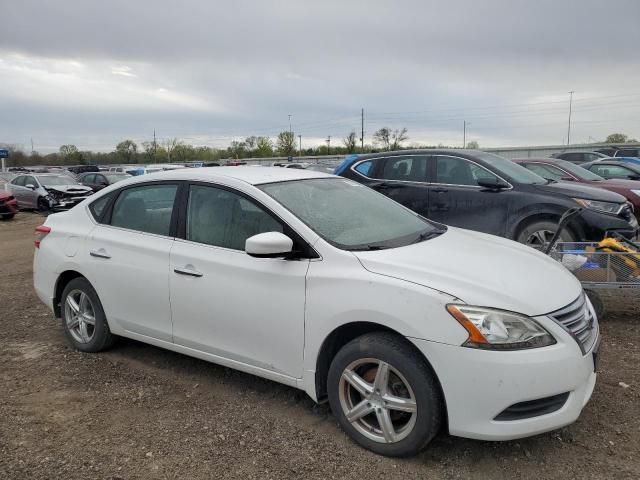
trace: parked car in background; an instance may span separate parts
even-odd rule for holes
[[[608,147],[604,147],[596,150],[597,152],[602,153],[609,157],[640,157],[640,147],[634,146],[617,145],[613,145]]]
[[[559,218],[569,208],[581,206],[585,209],[562,233],[561,239],[567,241],[600,241],[607,231],[615,231],[630,238],[636,238],[638,225],[631,206],[622,195],[585,185],[566,183],[552,183],[521,166],[497,155],[473,150],[447,150],[402,151],[348,156],[336,170],[336,174],[356,180],[381,192],[427,218],[450,225],[501,236],[538,248],[551,239],[556,230]]]
[[[607,158],[607,155],[599,152],[587,151],[576,152],[572,151],[573,152],[566,152],[558,153],[551,155],[551,157],[568,161],[576,164],[580,164],[601,159],[603,158]]]
[[[9,190],[16,199],[20,209],[37,209],[41,211],[60,211],[70,209],[93,193],[90,188],[82,185],[68,175],[48,174],[33,174],[31,175],[19,175],[8,184]]]
[[[1,189],[0,190],[0,218],[3,220],[8,220],[13,218],[18,211],[18,206],[14,196],[10,193]]]
[[[100,168],[96,165],[78,165],[76,166],[72,166],[66,167],[66,169],[76,175],[79,175],[83,173],[92,172],[98,172]]]
[[[61,320],[64,335],[73,347],[86,353],[106,349],[120,335],[257,375],[306,391],[314,401],[327,400],[344,431],[363,447],[384,455],[405,456],[419,452],[444,426],[451,435],[488,440],[505,440],[543,433],[576,421],[595,386],[599,331],[597,318],[577,279],[557,261],[512,241],[433,223],[359,183],[330,175],[299,169],[218,167],[134,178],[102,190],[85,207],[49,217],[37,230],[33,281],[37,295]]]
[[[640,165],[636,165],[632,163],[622,162],[617,159],[607,159],[599,161],[591,162],[582,165],[580,166],[606,179],[617,179],[640,180]]]
[[[640,166],[640,158],[636,157],[610,157],[602,160],[612,160],[627,164],[631,164],[635,165]]]
[[[614,192],[624,196],[634,207],[634,213],[638,220],[640,213],[640,181],[621,179],[606,179],[582,167],[567,161],[558,159],[540,158],[525,158],[512,160],[546,179],[556,181],[566,181],[586,184]]]
[[[95,192],[96,192],[112,184],[132,177],[130,174],[124,173],[115,173],[101,172],[99,173],[88,173],[80,175],[77,180],[81,184],[90,187]]]

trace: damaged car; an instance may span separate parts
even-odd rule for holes
[[[44,212],[68,210],[86,198],[93,193],[90,188],[80,184],[70,176],[57,174],[34,174],[30,175],[19,175],[8,184],[8,189],[15,198],[20,209],[35,209]]]

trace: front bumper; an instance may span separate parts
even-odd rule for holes
[[[625,219],[620,217],[592,211],[584,209],[580,216],[582,221],[579,222],[581,229],[581,241],[599,241],[605,238],[607,232],[616,232],[631,240],[638,238],[639,225],[635,215],[631,215],[629,219]]]
[[[446,403],[449,431],[451,435],[483,440],[510,440],[538,434],[559,428],[575,422],[592,394],[596,380],[593,350],[599,343],[598,339],[587,353],[583,355],[577,343],[557,326],[548,329],[559,342],[555,345],[543,348],[508,352],[474,349],[410,338],[430,362],[441,384]],[[558,395],[569,393],[564,405],[555,411],[530,418],[503,421],[494,419],[512,405]]]

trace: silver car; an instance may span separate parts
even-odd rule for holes
[[[93,193],[91,188],[82,185],[68,175],[52,174],[26,174],[15,177],[8,185],[8,189],[16,199],[20,209],[37,209],[43,211],[60,211],[69,209]]]

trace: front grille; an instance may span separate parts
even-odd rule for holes
[[[597,320],[593,311],[589,306],[584,293],[582,293],[578,299],[566,307],[550,314],[548,316],[564,327],[565,330],[569,332],[579,345],[584,355],[591,348],[597,337],[598,328],[597,327]]]
[[[527,419],[551,413],[561,409],[564,405],[569,396],[569,392],[534,400],[526,401],[514,404],[509,407],[496,416],[493,420],[500,421],[509,421]]]

